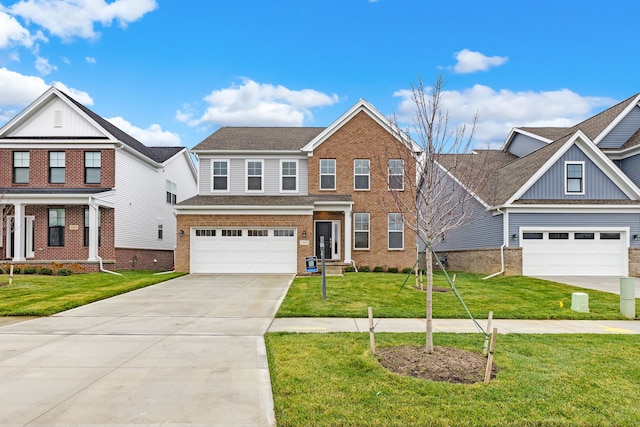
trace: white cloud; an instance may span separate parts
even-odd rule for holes
[[[84,105],[93,105],[93,101],[87,92],[81,91],[71,88],[60,82],[55,82],[51,84],[44,81],[41,77],[24,75],[7,69],[3,67],[0,70],[0,106],[19,107],[23,107],[32,102],[46,91],[52,85],[65,92]]]
[[[39,30],[34,36],[25,28],[12,16],[6,13],[2,10],[2,6],[0,3],[0,49],[7,48],[16,45],[24,46],[30,48],[38,40],[46,40],[46,39]]]
[[[162,131],[160,124],[152,124],[145,129],[140,128],[133,125],[122,117],[115,117],[106,119],[114,125],[135,138],[147,146],[177,146],[181,145],[181,141],[179,135],[169,131]]]
[[[508,57],[493,56],[489,57],[479,52],[472,51],[468,49],[463,49],[463,50],[454,54],[457,62],[453,67],[454,72],[458,74],[473,73],[479,71],[487,71],[489,68],[501,66],[508,61]]]
[[[312,120],[311,108],[332,105],[338,101],[337,95],[328,95],[312,89],[292,90],[280,85],[276,85],[258,83],[249,79],[243,79],[242,84],[223,89],[215,90],[203,99],[210,105],[200,118],[192,119],[196,115],[189,106],[185,107],[188,111],[178,110],[176,114],[177,119],[192,126],[207,124],[238,126],[250,125],[255,126],[302,126],[304,122]]]
[[[56,70],[57,70],[57,66],[53,65],[49,63],[48,59],[41,57],[37,57],[35,64],[36,69],[43,75],[47,75]]]
[[[95,57],[91,57],[87,56],[86,58],[85,56],[85,61],[90,64],[96,64],[97,62],[96,58]]]
[[[478,112],[479,120],[474,138],[477,147],[499,146],[506,138],[513,127],[538,127],[543,126],[563,127],[572,126],[598,112],[597,110],[614,105],[616,101],[610,98],[582,96],[567,89],[535,92],[531,91],[512,91],[504,89],[497,91],[484,85],[477,85],[462,91],[443,91],[442,105],[444,111],[448,111],[451,125],[470,124],[474,114]],[[410,90],[400,90],[393,94],[401,99],[397,109],[398,120],[402,123],[412,123],[414,108]]]
[[[104,0],[22,0],[5,9],[14,14],[45,29],[50,33],[64,39],[76,37],[91,39],[98,36],[93,25],[98,22],[105,26],[110,26],[115,19],[122,28],[141,18],[147,13],[156,9],[158,5],[155,0],[118,0],[108,3]]]

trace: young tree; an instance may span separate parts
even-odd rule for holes
[[[442,75],[438,75],[430,88],[419,77],[417,85],[411,87],[411,100],[414,113],[412,126],[401,133],[397,118],[393,117],[392,122],[399,133],[397,140],[403,140],[408,134],[420,147],[421,153],[414,153],[417,176],[405,176],[405,190],[409,189],[414,193],[411,204],[406,202],[407,198],[395,197],[393,209],[402,211],[405,227],[416,233],[418,239],[426,245],[425,257],[427,282],[426,297],[426,348],[429,353],[433,353],[432,296],[433,286],[433,271],[434,261],[432,255],[433,245],[444,238],[446,233],[470,222],[479,215],[479,204],[475,197],[476,191],[481,188],[485,188],[491,176],[486,166],[492,162],[490,151],[470,151],[478,119],[477,112],[469,125],[451,125],[448,111],[443,104],[443,99],[446,95],[444,88],[447,79]]]

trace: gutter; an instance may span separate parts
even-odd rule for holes
[[[97,260],[98,258],[99,264],[99,268],[101,272],[109,273],[114,275],[123,276],[121,275],[123,274],[112,271],[104,269],[103,265],[103,261],[101,257],[97,254],[96,255]],[[88,204],[92,207],[96,209],[100,208],[92,201],[92,197],[89,197]]]
[[[497,211],[503,215],[503,243],[500,248],[501,258],[501,271],[497,272],[482,278],[482,280],[486,280],[502,274],[504,273],[505,269],[504,252],[504,248],[506,247],[508,240],[508,214],[500,210],[500,208],[497,208]]]

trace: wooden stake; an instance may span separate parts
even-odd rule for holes
[[[10,266],[9,284],[10,285],[12,285],[13,276],[14,266],[12,263]]]
[[[493,328],[492,335],[491,343],[488,357],[485,375],[484,383],[489,384],[491,378],[491,374],[493,362],[493,357],[496,343],[497,333],[497,328]]]
[[[487,335],[486,334],[483,349],[483,353],[481,354],[486,357],[488,353],[489,340],[489,336]],[[492,321],[493,313],[494,312],[490,311],[488,316],[488,320],[487,324],[486,331],[490,331],[492,326]]]
[[[419,289],[419,277],[418,272],[419,268],[417,266],[414,271],[415,273],[415,285],[416,289]]]
[[[375,356],[376,352],[375,338],[374,329],[373,316],[372,307],[368,307],[369,328],[370,334],[370,345],[372,354]]]
[[[423,273],[421,269],[420,271],[420,289],[423,290],[424,290]]]

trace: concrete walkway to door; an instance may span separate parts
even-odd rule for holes
[[[0,326],[0,426],[59,426],[82,425],[119,426],[130,425],[209,426],[275,426],[271,387],[263,335],[269,326],[292,280],[292,275],[189,275],[51,316]]]

